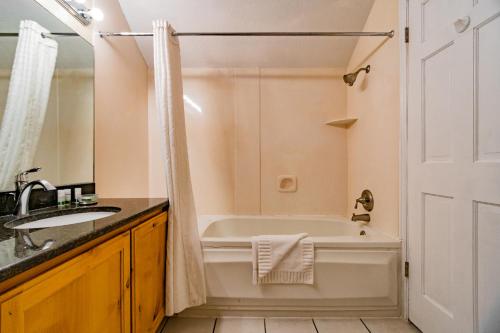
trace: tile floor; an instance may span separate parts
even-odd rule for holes
[[[161,333],[338,333],[417,333],[421,332],[404,320],[393,318],[334,319],[314,318],[315,319],[293,318],[187,318],[175,317],[169,319],[166,325]]]

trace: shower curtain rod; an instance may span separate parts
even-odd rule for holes
[[[80,36],[76,33],[62,33],[64,32],[56,33],[43,33],[42,31],[41,35],[45,38],[46,36],[47,38],[63,36],[63,37],[74,36]],[[0,37],[15,37],[19,36],[19,33],[4,33],[0,32]]]
[[[173,32],[172,35],[181,37],[184,36],[220,36],[224,37],[231,36],[259,36],[263,37],[276,36],[299,36],[303,37],[314,36],[337,36],[341,37],[356,36],[379,36],[392,38],[394,35],[394,30],[387,32]],[[144,37],[153,36],[153,33],[129,32],[99,32],[100,38],[109,37]]]

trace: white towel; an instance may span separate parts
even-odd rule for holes
[[[305,233],[294,235],[264,235],[252,237],[253,282],[255,284],[313,284],[314,280],[314,245],[311,238]]]

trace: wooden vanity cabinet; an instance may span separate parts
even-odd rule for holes
[[[132,324],[133,332],[156,332],[165,315],[165,267],[167,214],[163,213],[132,229]]]
[[[116,235],[110,237],[78,254],[37,276],[0,295],[0,333],[103,333],[156,332],[165,315],[165,269],[167,213],[163,212],[143,221],[132,222],[126,230],[118,230]]]
[[[76,257],[25,283],[1,296],[0,315],[1,333],[62,332],[80,333],[99,332],[130,332],[130,232],[126,232]]]

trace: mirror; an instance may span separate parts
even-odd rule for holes
[[[94,55],[92,45],[73,31],[34,0],[1,0],[0,5],[0,192],[15,190],[15,174],[34,167],[42,167],[41,171],[33,177],[46,179],[56,186],[61,185],[94,182]]]

